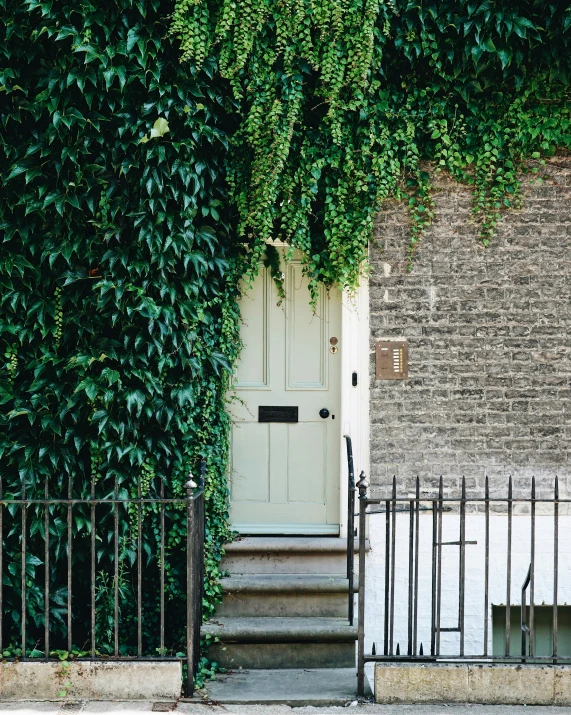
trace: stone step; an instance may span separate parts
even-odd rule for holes
[[[240,539],[225,546],[226,554],[222,562],[222,568],[231,574],[303,574],[324,575],[329,574],[346,575],[347,540],[334,537],[256,537],[252,536]],[[358,552],[358,544],[355,540],[355,552]]]
[[[306,669],[237,671],[218,675],[214,681],[210,681],[205,685],[210,699],[222,705],[236,704],[245,705],[286,705],[292,707],[341,707],[356,704],[356,675],[355,668],[337,669]],[[371,694],[366,681],[366,697]]]
[[[240,618],[224,617],[205,623],[202,628],[202,634],[220,640],[209,647],[208,657],[226,668],[266,669],[270,667],[279,669],[298,668],[316,668],[355,667],[355,641],[357,637],[357,625],[350,626],[344,618]]]
[[[202,634],[217,637],[225,643],[234,642],[266,643],[279,642],[300,642],[355,641],[357,637],[357,624],[351,626],[345,618],[281,618],[277,617],[259,618],[229,618],[217,618],[204,624],[202,628]]]
[[[334,574],[315,575],[299,574],[248,574],[235,575],[222,579],[224,594],[223,602],[217,609],[217,616],[226,617],[335,617],[340,618],[347,617],[348,603],[348,582],[345,577]],[[355,591],[358,583],[355,578]]]
[[[340,668],[356,668],[356,651],[354,642],[300,643],[232,643],[225,645],[218,643],[211,645],[208,650],[208,658],[229,670],[246,669],[251,670],[270,669],[288,670],[294,668],[306,669],[311,668],[327,669]]]

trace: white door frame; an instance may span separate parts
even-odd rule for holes
[[[340,538],[347,538],[348,471],[345,440],[342,435],[349,434],[352,439],[356,481],[362,469],[368,476],[369,470],[369,352],[369,286],[367,276],[361,275],[359,286],[351,296],[344,290],[342,297],[342,337],[340,346],[341,358],[341,410],[340,479]],[[357,372],[357,386],[352,385],[352,373]]]
[[[368,476],[370,459],[369,442],[370,427],[369,402],[369,362],[370,358],[369,307],[369,281],[367,275],[361,274],[358,287],[351,293],[344,290],[342,294],[341,335],[340,347],[341,359],[341,398],[340,471],[339,538],[347,538],[348,468],[344,435],[348,434],[352,439],[355,474],[356,480],[363,469]],[[270,240],[266,243],[276,246],[290,246],[279,240]],[[352,373],[357,372],[357,387],[352,385]]]

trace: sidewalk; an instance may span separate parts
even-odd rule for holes
[[[73,713],[91,713],[119,715],[137,715],[141,713],[170,712],[192,715],[341,715],[345,713],[354,713],[360,715],[571,715],[571,708],[565,707],[457,705],[387,705],[365,704],[360,705],[355,702],[345,707],[330,707],[318,708],[314,707],[292,708],[285,706],[241,705],[216,705],[197,703],[162,704],[147,702],[81,702],[58,703],[44,702],[0,703],[0,712],[8,712],[14,715],[67,715]]]

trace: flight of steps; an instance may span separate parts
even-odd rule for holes
[[[235,669],[353,668],[355,664],[355,643],[357,636],[357,618],[352,626],[348,623],[348,581],[346,577],[346,540],[327,537],[246,537],[227,546],[223,567],[230,575],[223,579],[224,598],[213,619],[202,626],[202,632],[220,639],[209,647],[209,657],[224,667]]]

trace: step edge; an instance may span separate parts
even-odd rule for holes
[[[339,634],[329,634],[325,633],[321,634],[303,634],[297,633],[293,634],[275,633],[270,632],[257,634],[238,633],[234,633],[223,636],[218,633],[212,633],[208,631],[201,631],[201,635],[206,635],[217,636],[220,643],[224,645],[233,643],[246,645],[260,643],[266,643],[275,645],[297,643],[355,643],[358,638],[357,633]]]
[[[347,552],[347,540],[334,537],[259,537],[253,536],[243,538],[224,545],[225,553],[230,554],[255,553],[326,553],[343,554]],[[366,551],[370,551],[370,541],[366,539]],[[359,549],[358,541],[355,541],[355,554]]]
[[[310,593],[321,594],[348,594],[349,587],[348,579],[340,576],[328,576],[296,574],[235,574],[222,578],[220,582],[224,593],[269,593],[306,594]],[[354,579],[354,591],[358,592],[358,580]]]
[[[352,626],[340,618],[318,619],[322,622],[316,624],[315,619],[299,617],[283,618],[277,619],[268,617],[250,618],[229,617],[218,623],[204,623],[201,629],[201,635],[209,635],[219,637],[221,642],[232,642],[253,643],[257,642],[286,643],[299,641],[308,642],[350,642],[357,640],[358,628],[356,621]],[[260,626],[264,622],[265,629],[252,631],[243,621],[254,621]],[[284,629],[284,621],[293,621]],[[333,623],[328,627],[327,620],[335,622],[334,628]],[[276,620],[280,622],[280,627],[275,627]],[[313,625],[306,622],[314,620]]]

